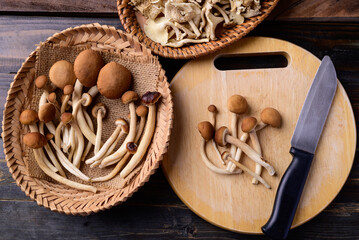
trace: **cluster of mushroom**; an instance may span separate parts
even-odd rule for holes
[[[282,120],[280,114],[276,109],[269,107],[263,109],[260,115],[261,122],[258,122],[255,117],[245,117],[241,122],[242,136],[237,136],[238,115],[247,113],[248,109],[248,104],[245,98],[239,95],[233,95],[228,99],[227,106],[232,115],[230,131],[226,126],[219,127],[216,131],[216,118],[217,108],[213,105],[208,106],[208,110],[211,114],[211,120],[198,123],[198,129],[202,137],[200,152],[204,164],[212,171],[219,174],[240,174],[243,170],[253,177],[252,183],[257,185],[260,181],[266,188],[271,188],[269,184],[260,176],[262,172],[262,168],[265,168],[272,177],[275,173],[274,168],[265,160],[264,160],[257,132],[269,125],[276,128],[280,128]],[[209,160],[205,149],[207,142],[211,142],[217,155],[216,157],[221,161],[225,168],[218,167]],[[243,152],[245,154],[257,164],[254,172],[239,162],[239,161]],[[226,147],[230,145],[229,151],[225,150],[222,154],[218,149],[217,144],[222,147]],[[246,143],[248,138],[250,138],[253,148]]]
[[[22,124],[29,126],[30,132],[23,136],[23,143],[33,149],[35,159],[42,170],[49,176],[59,182],[74,188],[94,192],[98,191],[95,187],[69,180],[64,169],[80,179],[89,182],[107,181],[115,176],[120,172],[120,176],[124,178],[130,174],[140,162],[146,152],[154,133],[156,117],[156,103],[162,95],[157,92],[146,92],[141,99],[142,104],[136,108],[135,103],[139,98],[137,93],[129,90],[132,83],[132,76],[130,71],[118,63],[112,62],[105,64],[100,54],[94,50],[88,49],[80,53],[73,64],[64,60],[56,62],[49,71],[49,82],[47,76],[43,75],[36,78],[35,83],[36,87],[43,90],[39,103],[38,112],[27,108],[22,112],[19,119]],[[92,106],[91,114],[87,111],[98,93],[109,99],[121,99],[123,103],[129,105],[130,117],[130,126],[125,119],[120,118],[115,121],[116,128],[106,142],[102,143],[103,118],[107,115],[108,110],[104,104],[98,103]],[[83,161],[91,167],[99,166],[101,168],[117,164],[116,166],[108,175],[91,179],[79,170]],[[62,89],[61,105],[57,100],[55,89]],[[85,159],[93,147],[94,156],[86,160]],[[96,132],[90,114],[97,122]],[[126,135],[126,138],[117,150],[117,145]],[[137,117],[140,117],[140,122],[137,128]]]
[[[246,18],[248,18],[259,15],[261,6],[260,0],[154,0],[131,0],[131,4],[146,18],[146,23],[144,26],[144,31],[148,37],[164,46],[176,47],[180,47],[186,44],[193,43],[203,43],[216,39],[216,30],[219,25],[223,25],[223,27],[228,28],[232,27],[237,24],[242,24]]]

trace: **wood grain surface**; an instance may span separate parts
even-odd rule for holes
[[[0,225],[1,239],[65,239],[190,239],[268,239],[262,236],[255,236],[233,233],[211,225],[194,214],[182,203],[169,186],[160,169],[137,193],[124,204],[107,211],[86,217],[76,217],[57,214],[36,205],[17,187],[8,170],[5,160],[0,160]],[[114,8],[112,15],[107,13],[98,15],[95,10],[98,8],[97,4],[116,4],[111,1],[88,1],[82,5],[84,13],[76,9],[76,4],[82,1],[56,1],[68,6],[63,14],[61,5],[54,6],[55,1],[24,1],[27,11],[19,1],[0,0],[0,106],[3,106],[9,84],[22,62],[35,48],[35,44],[56,32],[72,26],[94,22],[121,27]],[[337,18],[328,22],[319,19],[318,22],[309,22],[305,19],[293,22],[269,21],[264,22],[249,35],[253,36],[267,36],[287,40],[304,48],[320,58],[328,54],[334,62],[338,76],[347,92],[352,104],[356,118],[359,119],[359,30],[358,17],[353,17],[351,21],[342,24]],[[290,232],[289,239],[359,239],[359,160],[356,156],[349,178],[338,196],[322,213],[310,221]],[[166,72],[170,80],[186,61],[159,58]],[[299,9],[308,9],[307,5],[300,4],[291,6],[292,11],[304,11]],[[286,2],[309,2],[303,1],[282,0],[280,5]],[[49,17],[45,15],[61,15],[66,17]],[[36,3],[43,4],[43,8],[37,7]],[[358,1],[351,0],[352,5]],[[111,15],[113,18],[103,18]],[[343,1],[329,1],[335,3]],[[8,7],[11,2],[13,7]]]

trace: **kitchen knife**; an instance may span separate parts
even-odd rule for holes
[[[292,136],[290,152],[294,158],[284,174],[278,187],[273,208],[272,213],[268,221],[262,228],[263,233],[273,239],[286,239],[295,214],[314,155],[318,143],[330,109],[337,87],[337,78],[334,66],[330,58],[325,55],[317,72],[306,98],[297,123],[293,136]]]

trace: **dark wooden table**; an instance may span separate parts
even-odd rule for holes
[[[169,186],[160,168],[137,193],[125,203],[106,211],[86,217],[70,216],[59,214],[38,206],[26,196],[15,183],[8,170],[2,149],[0,150],[0,162],[0,239],[148,239],[185,239],[189,238],[200,239],[266,239],[262,236],[243,235],[223,230],[206,222],[194,214],[182,203]],[[359,112],[359,2],[355,0],[282,0],[270,17],[249,35],[274,37],[292,42],[310,51],[319,58],[329,54],[336,66],[338,77],[349,95],[357,120]],[[1,116],[10,82],[24,60],[35,48],[35,44],[46,39],[54,33],[69,27],[96,22],[122,28],[117,16],[115,0],[0,0],[0,100]],[[335,200],[321,213],[311,221],[291,231],[289,239],[359,239],[359,160],[356,158],[348,180]],[[186,61],[170,60],[160,58],[170,80],[176,72]]]

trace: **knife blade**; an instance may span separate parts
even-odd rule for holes
[[[322,60],[321,64],[316,74],[306,98],[299,117],[293,136],[292,136],[290,152],[294,158],[284,174],[278,187],[273,208],[272,213],[268,221],[262,228],[262,232],[273,239],[286,239],[293,220],[310,168],[314,155],[316,149],[326,121],[337,87],[337,78],[334,66],[330,58],[326,55]]]

